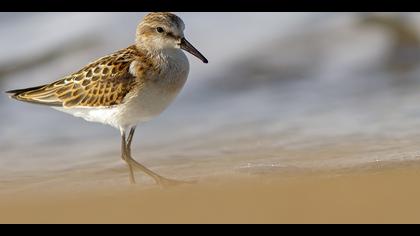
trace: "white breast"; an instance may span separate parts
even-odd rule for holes
[[[125,103],[120,105],[108,108],[73,108],[69,109],[61,108],[55,108],[61,111],[83,118],[88,121],[102,123],[110,125],[118,129],[130,127],[150,120],[165,110],[179,93],[184,85],[188,76],[189,70],[189,63],[185,53],[178,49],[172,49],[161,53],[158,58],[160,65],[161,73],[153,78],[150,78],[152,82],[145,83],[143,88],[127,98]],[[131,69],[135,66],[130,66],[130,73],[135,74],[136,72]]]

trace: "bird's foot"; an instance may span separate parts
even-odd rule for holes
[[[184,181],[186,180],[175,180],[162,177],[157,177],[159,178],[155,178],[156,183],[160,185],[162,187],[169,187],[181,185],[186,184],[194,184],[198,182],[194,180]]]

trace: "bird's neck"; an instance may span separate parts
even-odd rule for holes
[[[181,49],[175,48],[161,48],[151,47],[144,44],[136,44],[137,49],[145,55],[155,62],[160,63],[167,63],[173,60],[174,59],[178,59],[178,57],[183,56],[180,54],[184,54]]]

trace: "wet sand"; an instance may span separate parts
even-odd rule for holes
[[[40,189],[39,191],[22,191],[17,194],[4,195],[0,196],[0,223],[7,223],[420,223],[420,189],[419,185],[420,175],[420,165],[416,163],[407,163],[402,166],[393,166],[376,169],[372,168],[349,171],[323,171],[308,173],[281,175],[259,175],[218,177],[201,181],[197,184],[162,189],[148,185],[123,186],[119,188],[106,187],[86,189],[78,191]]]
[[[185,90],[171,107],[156,120],[139,128],[133,149],[137,160],[161,174],[173,178],[198,178],[199,184],[165,189],[154,187],[149,179],[137,173],[138,185],[128,186],[126,166],[120,160],[118,131],[80,120],[58,112],[29,104],[17,103],[6,96],[0,96],[2,122],[0,124],[0,223],[420,223],[419,191],[417,181],[420,176],[420,150],[419,70],[403,75],[395,75],[378,66],[384,58],[391,46],[383,45],[385,34],[370,34],[353,24],[357,19],[356,15],[336,14],[251,14],[219,14],[215,23],[213,14],[191,13],[183,14],[196,41],[214,63],[206,67],[192,59],[190,79]],[[65,17],[60,13],[29,15],[25,14],[14,15],[0,30],[7,31],[3,44],[4,58],[18,62],[25,61],[29,56],[40,59],[37,66],[24,63],[28,69],[8,73],[7,79],[2,79],[2,90],[27,87],[50,82],[77,69],[89,60],[132,43],[132,31],[141,14],[137,13],[70,14]],[[57,46],[77,44],[90,38],[93,31],[95,39],[105,40],[86,50],[78,50],[51,58]],[[223,45],[217,44],[199,26],[212,24],[213,35],[226,35]],[[273,30],[259,29],[259,34],[247,35],[250,24],[264,25]],[[28,33],[33,40],[23,47],[16,42]],[[64,31],[53,30],[62,25],[72,25]],[[44,32],[62,32],[46,38]],[[240,44],[230,35],[241,36]],[[34,25],[43,25],[43,30],[34,29]],[[324,35],[336,35],[326,41]],[[262,51],[261,58],[254,55]],[[227,18],[232,24],[224,24]]]

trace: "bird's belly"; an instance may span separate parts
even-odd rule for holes
[[[147,84],[138,91],[126,104],[121,107],[121,111],[120,120],[121,126],[130,126],[139,123],[148,121],[161,113],[167,108],[179,93],[183,86],[185,82],[186,78],[182,78],[177,81],[173,81],[170,83],[166,83],[152,82]]]

